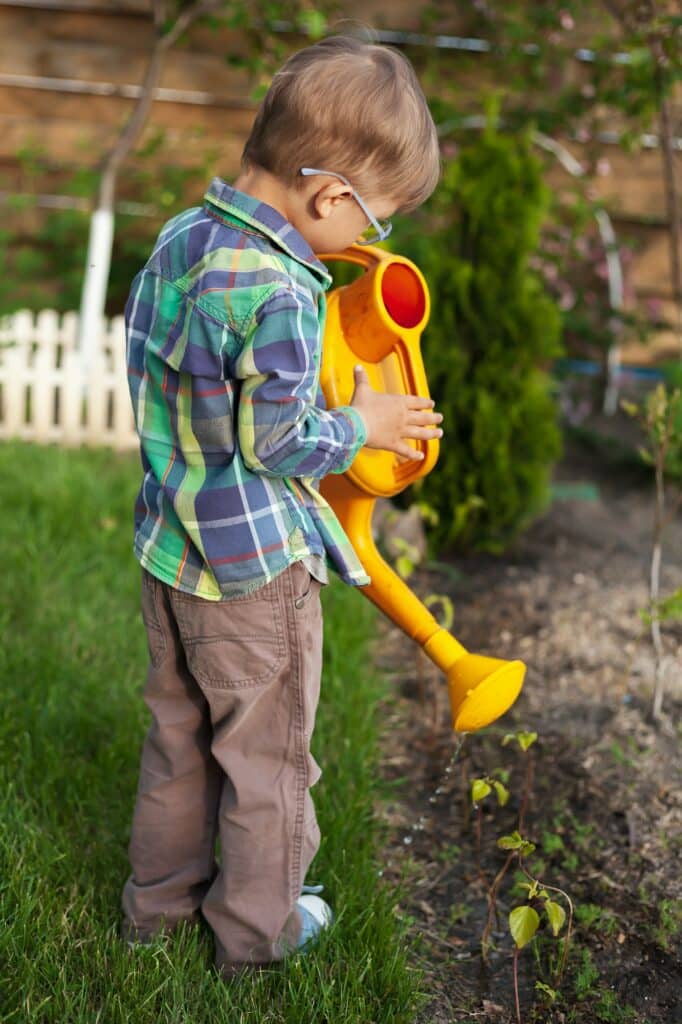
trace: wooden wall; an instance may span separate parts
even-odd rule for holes
[[[58,195],[66,173],[78,166],[95,166],[129,113],[136,85],[142,80],[151,37],[148,0],[46,0],[42,3],[19,0],[0,1],[0,193],[28,191]],[[244,39],[234,32],[193,27],[187,40],[168,57],[144,138],[149,139],[161,129],[166,134],[161,159],[178,165],[197,164],[202,153],[211,152],[211,171],[228,178],[236,172],[243,142],[253,117],[252,82],[245,71],[230,65],[225,55],[244,50]],[[605,199],[620,235],[637,238],[638,248],[634,262],[634,278],[638,296],[660,299],[664,313],[672,314],[672,293],[665,226],[665,206],[660,151],[655,148],[628,155],[614,145],[604,145],[603,154],[611,164],[609,173],[593,179],[594,192]],[[408,31],[418,29],[422,0],[342,0],[343,15],[377,27]],[[18,156],[20,152],[42,150],[49,159],[49,173],[27,179]],[[463,103],[476,110],[476,89],[470,74],[463,88]],[[558,166],[549,174],[553,187],[562,188],[570,179]],[[458,71],[458,53],[453,50],[441,55],[454,77]],[[682,96],[675,106],[677,134],[682,136]],[[672,350],[673,338],[663,335],[656,340],[658,349]],[[567,140],[567,147],[580,159],[581,146]],[[123,198],[136,198],[122,181]],[[682,147],[677,158],[682,189]],[[646,359],[648,354],[632,349],[637,358]],[[482,55],[481,74],[486,74]]]

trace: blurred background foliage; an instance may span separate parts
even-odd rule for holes
[[[501,135],[493,113],[483,133],[446,165],[441,186],[416,221],[398,224],[394,248],[412,258],[422,269],[431,290],[432,314],[424,339],[424,356],[432,395],[444,417],[447,442],[442,445],[437,471],[423,480],[420,494],[438,516],[430,531],[435,547],[478,547],[497,553],[544,506],[548,492],[549,470],[561,451],[556,406],[551,391],[550,365],[560,352],[560,313],[538,273],[530,265],[548,206],[548,189],[543,182],[541,162],[533,153],[527,135]]]
[[[672,163],[677,129],[670,105],[681,77],[682,19],[676,4],[646,0],[566,0],[560,5],[472,0],[454,6],[450,0],[433,0],[420,8],[417,36],[404,33],[399,43],[418,69],[442,138],[442,184],[424,209],[398,222],[389,246],[415,260],[429,281],[433,314],[424,339],[424,355],[434,397],[446,417],[447,441],[437,471],[424,482],[421,497],[439,516],[431,532],[437,545],[498,551],[544,506],[552,466],[561,451],[559,422],[579,425],[601,406],[608,353],[626,337],[647,338],[653,330],[674,332],[680,347],[662,371],[678,378],[682,335],[680,330],[679,203]],[[37,218],[30,232],[9,217],[0,229],[0,315],[22,308],[78,309],[88,231],[89,208],[97,189],[98,167],[63,168],[59,192],[80,204],[76,209],[54,209]],[[637,238],[621,234],[616,244],[624,281],[624,310],[613,311],[607,281],[605,246],[594,217],[606,207],[601,183],[612,173],[605,142],[631,153],[643,152],[645,133],[656,133],[667,211],[660,223],[669,233],[673,304],[638,299],[629,274]],[[185,207],[199,204],[207,183],[215,172],[230,177],[219,165],[210,138],[202,142],[199,131],[189,159],[180,167],[165,157],[165,131],[150,133],[120,174],[120,198],[106,313],[122,312],[129,283],[145,260],[163,221]],[[254,99],[261,95],[272,69],[292,50],[338,26],[345,4],[235,4],[204,22],[206,31],[240,30],[243,44],[226,50],[226,61],[248,71]],[[9,209],[28,211],[50,158],[37,143],[19,153],[17,195],[8,198]],[[550,178],[556,169],[556,157],[533,144],[537,131],[579,149],[582,174],[560,182]],[[561,383],[555,372],[559,355],[589,361],[597,368],[586,380]],[[423,44],[436,37],[479,41],[485,54],[462,46],[454,56],[449,48]],[[349,279],[343,268],[335,267],[337,284]]]

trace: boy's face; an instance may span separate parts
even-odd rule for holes
[[[315,253],[341,252],[356,241],[370,225],[366,215],[354,197],[352,188],[337,179],[320,177],[301,193],[302,202],[299,210],[289,218],[309,244]],[[378,187],[372,194],[362,197],[376,219],[382,221],[390,219],[400,204],[389,196],[382,196]]]

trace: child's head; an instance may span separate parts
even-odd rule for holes
[[[434,190],[441,170],[437,134],[420,85],[408,60],[396,50],[347,37],[332,37],[295,53],[277,72],[259,110],[241,160],[245,170],[262,168],[304,203],[312,219],[303,232],[315,248],[329,247],[330,238],[336,248],[353,240],[367,225],[367,216],[354,200],[353,189],[365,202],[378,219],[390,216],[395,210],[408,211],[420,205]],[[302,176],[302,168],[322,169],[334,174]],[[316,236],[314,220],[329,221],[320,225]],[[345,220],[346,241],[340,219]],[[336,177],[341,174],[352,187]]]

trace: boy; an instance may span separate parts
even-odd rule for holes
[[[321,774],[308,749],[319,695],[322,630],[319,594],[330,566],[350,585],[364,585],[368,578],[315,482],[328,472],[345,472],[362,444],[418,458],[408,439],[442,436],[431,400],[375,393],[359,367],[350,406],[326,411],[318,386],[327,270],[314,253],[344,249],[370,226],[376,239],[389,233],[379,220],[420,205],[438,182],[439,158],[435,129],[412,67],[397,51],[336,36],[296,53],[276,75],[254,122],[234,189],[215,178],[201,208],[187,210],[164,226],[151,257],[133,282],[126,309],[129,380],[145,473],[135,509],[135,553],[143,568],[142,609],[151,656],[145,698],[154,719],[144,743],[130,848],[132,872],[123,892],[124,935],[133,943],[203,916],[215,934],[217,967],[228,977],[248,965],[267,964],[307,945],[332,918],[326,903],[302,884],[320,839],[309,791]],[[221,865],[214,862],[215,837],[220,839]]]

